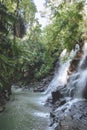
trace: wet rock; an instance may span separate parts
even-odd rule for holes
[[[53,114],[54,114],[53,125],[53,127],[56,122],[56,128],[53,130],[56,130],[57,127],[57,130],[87,130],[87,101],[82,100],[84,101],[77,100],[79,101],[74,102],[72,101],[59,108],[56,109]]]
[[[73,73],[70,77],[67,84],[66,96],[73,97],[74,97],[76,90],[78,86],[79,85],[77,85],[80,77],[80,73],[76,72],[78,73]]]
[[[74,59],[71,61],[70,66],[67,72],[69,76],[70,75],[71,75],[73,71],[74,73],[77,69],[80,61],[82,57],[82,52],[83,51],[79,50],[76,55]]]
[[[67,73],[69,77],[68,76],[67,84],[64,86],[57,86],[56,90],[51,92],[52,96],[48,102],[50,102],[52,109],[52,113],[50,114],[51,120],[51,124],[52,130],[87,130],[87,101],[84,99],[87,99],[87,56],[83,56],[85,57],[83,59],[82,56],[82,51],[79,51],[72,61],[71,62],[69,69]],[[74,99],[77,98],[78,98],[78,100]],[[80,59],[82,58],[82,60]],[[80,61],[80,65],[79,63]],[[54,87],[55,89],[55,86]],[[79,99],[80,98],[82,99]]]
[[[68,74],[72,74],[70,73],[76,70],[80,60],[79,58],[76,58],[73,60],[72,61],[69,68],[68,73]]]
[[[52,127],[53,130],[58,130],[58,124],[56,123],[54,123]]]
[[[66,102],[67,101],[63,98],[61,98],[61,99],[55,102],[52,106],[52,110],[54,111],[59,107],[65,104]]]
[[[35,86],[36,87],[32,90],[35,92],[44,92],[48,86],[51,80],[52,80],[53,74],[49,76],[45,78],[44,78],[40,81],[35,84],[35,83],[31,86]]]
[[[64,105],[66,102],[66,100],[64,99],[62,100],[61,101],[59,105],[60,106]]]
[[[66,88],[66,86],[59,86],[56,90],[51,93],[51,95],[47,100],[45,106],[48,106],[52,108],[52,112],[53,111],[57,108],[63,105],[67,102],[67,98],[63,97],[65,96]],[[70,99],[70,98],[69,97],[69,99]],[[51,117],[52,117],[52,116],[51,115]]]
[[[52,94],[52,103],[54,103],[61,98],[62,98],[62,95],[58,89],[57,91],[53,91]]]

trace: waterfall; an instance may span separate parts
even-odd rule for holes
[[[75,52],[73,49],[69,55],[66,50],[67,49],[64,49],[60,56],[60,65],[59,65],[57,70],[56,71],[54,76],[52,80],[48,86],[47,90],[45,91],[45,95],[46,95],[48,99],[49,95],[50,97],[52,92],[57,90],[59,87],[63,87],[66,86],[67,88],[67,96],[69,96],[75,98],[87,98],[86,92],[87,90],[87,43],[86,41],[83,47],[83,54],[77,69],[75,73],[74,71],[70,76],[70,78],[67,72],[70,66],[70,63],[75,56],[77,52],[79,49],[79,48],[76,44]],[[62,60],[67,54],[68,56],[67,60],[64,64],[62,61]]]
[[[61,64],[56,73],[54,76],[53,80],[52,80],[47,89],[45,93],[49,93],[56,89],[57,87],[61,85],[62,86],[66,84],[67,82],[67,71],[69,67],[70,63],[69,61],[65,62],[67,63]]]
[[[46,89],[45,93],[47,96],[48,98],[50,96],[52,91],[54,91],[61,86],[65,86],[67,84],[67,80],[69,77],[67,72],[69,68],[70,64],[71,61],[78,51],[79,50],[79,46],[77,44],[74,51],[73,49],[70,53],[71,54],[68,54],[66,49],[64,49],[60,56],[60,67],[59,65],[57,71],[56,71],[54,76],[53,79],[48,86],[47,91]],[[66,55],[68,57],[66,62],[65,63],[61,61],[65,58],[66,58]]]

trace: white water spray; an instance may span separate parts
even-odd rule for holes
[[[66,50],[67,49],[64,49],[60,56],[60,66],[55,74],[53,79],[49,85],[46,91],[45,92],[45,93],[47,97],[48,98],[51,94],[51,92],[56,90],[59,86],[65,86],[67,84],[68,74],[67,72],[69,68],[70,64],[70,62],[76,54],[79,49],[79,47],[80,46],[76,45],[75,52],[73,49],[69,55]],[[67,61],[64,63],[62,63],[62,60],[65,59],[63,58],[67,56],[68,55]]]

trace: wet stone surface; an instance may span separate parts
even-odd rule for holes
[[[83,59],[81,64],[76,71],[71,74],[67,81],[67,84],[63,86],[61,85],[57,85],[57,87],[55,91],[51,91],[51,97],[49,97],[48,102],[47,100],[48,105],[52,107],[52,112],[50,114],[50,126],[52,129],[53,130],[87,130],[87,68],[86,70],[87,62],[87,57],[86,60]],[[85,68],[84,66],[85,64]]]
[[[55,110],[53,114],[54,114],[53,122],[56,122],[54,123],[53,124],[53,128],[55,123],[58,125],[54,128],[54,130],[58,129],[56,130],[87,130],[87,101],[76,101],[76,102],[71,104],[71,103],[64,106],[59,109],[57,109],[56,112]]]

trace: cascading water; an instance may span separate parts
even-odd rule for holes
[[[86,92],[87,88],[87,43],[86,41],[83,47],[83,54],[79,64],[77,70],[74,72],[69,76],[67,72],[70,66],[70,63],[75,56],[79,50],[79,46],[77,44],[75,50],[76,51],[71,51],[71,52],[67,60],[67,62],[63,63],[61,62],[63,58],[67,55],[67,53],[66,49],[61,53],[60,58],[60,65],[59,65],[57,70],[52,81],[50,83],[46,91],[45,92],[46,97],[45,95],[44,98],[45,99],[47,99],[45,100],[50,99],[48,98],[52,96],[52,92],[57,90],[60,86],[60,89],[62,85],[63,87],[66,86],[67,90],[66,95],[65,93],[66,97],[73,97],[73,99],[74,100],[70,101],[69,105],[70,103],[72,104],[77,101],[83,98],[83,97],[86,98],[87,98]],[[68,79],[69,77],[69,81]]]
[[[80,71],[80,76],[77,83],[77,89],[76,89],[75,97],[80,97],[80,98],[87,98],[86,92],[87,92],[87,70]],[[86,91],[86,92],[85,91]]]
[[[70,64],[69,60],[68,62],[65,63],[60,65],[60,66],[53,79],[49,85],[45,93],[49,93],[56,89],[58,86],[62,85],[62,86],[66,84],[67,82],[67,71]]]
[[[76,54],[78,52],[79,48],[78,44],[77,46],[76,44],[75,51],[73,49],[71,52],[69,55],[69,57],[67,52],[66,49],[64,49],[60,56],[60,65],[58,67],[57,71],[56,71],[53,79],[49,85],[46,91],[45,92],[45,93],[47,97],[46,99],[50,96],[52,91],[56,90],[59,86],[65,86],[67,83],[68,76],[67,72],[69,68],[70,64],[70,62]],[[62,63],[62,60],[67,56],[68,57],[67,61],[64,63]]]
[[[84,90],[86,90],[87,84],[87,70],[80,70],[80,72],[76,72],[78,73],[72,75],[70,78],[70,80],[68,84],[67,83],[68,92],[68,96],[75,98],[84,98],[82,97],[87,98],[86,94]]]

